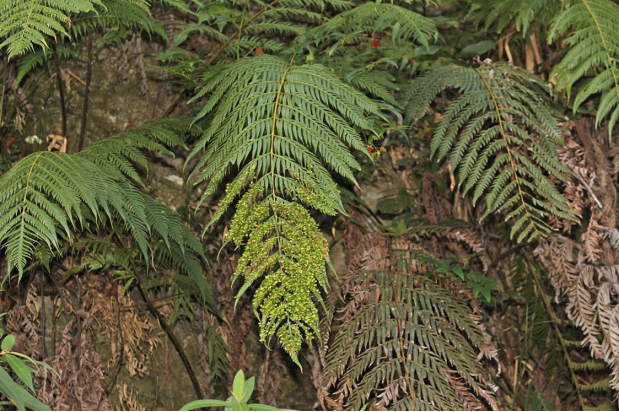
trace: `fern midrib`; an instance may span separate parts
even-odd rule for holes
[[[401,358],[404,364],[403,367],[405,373],[405,377],[408,385],[410,397],[414,408],[416,403],[409,373],[406,361],[407,361],[403,346],[404,346],[402,341],[399,335],[401,331],[402,320],[400,316],[400,310],[399,299],[396,285],[392,275],[391,280],[394,296],[394,300],[396,307],[396,319],[397,323],[398,339],[400,344]]]
[[[34,7],[35,1],[37,0],[32,0],[31,2],[31,6],[29,11],[28,16],[20,37],[20,42],[22,41],[24,37],[29,25],[29,21],[31,17]]]
[[[615,89],[617,96],[619,102],[619,80],[616,72],[614,66],[612,57],[611,57],[609,48],[607,46],[605,38],[603,32],[599,23],[595,15],[589,5],[587,0],[581,0],[587,9],[591,16],[595,24],[600,36],[608,61],[609,67],[611,71],[615,85]]]
[[[290,66],[285,69],[277,92],[274,106],[270,150],[270,162],[271,168],[270,172],[272,203],[276,202],[275,184],[274,161],[275,154],[274,151],[274,144],[276,133],[275,134],[276,129],[277,111],[279,106],[279,102],[286,77],[289,72],[294,66]],[[274,214],[276,238],[279,252],[281,249],[281,236],[279,228],[279,222],[277,213],[271,205]]]
[[[272,128],[271,134],[270,157],[271,168],[270,172],[271,178],[271,189],[274,202],[275,200],[275,184],[274,161],[274,155],[275,157],[274,148],[275,132],[276,128],[277,112],[279,106],[279,102],[281,94],[286,77],[289,72],[294,66],[289,66],[284,72],[277,92],[274,106]]]
[[[528,216],[533,225],[533,229],[540,238],[542,237],[538,230],[532,215],[525,200],[515,163],[504,128],[499,106],[491,87],[488,82],[479,69],[474,69],[482,79],[491,97],[496,111],[500,129],[501,130],[501,134],[505,142],[506,150],[510,160],[511,167],[513,171],[520,199],[524,209],[526,216]]]

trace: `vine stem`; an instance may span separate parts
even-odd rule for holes
[[[59,92],[61,109],[62,123],[62,136],[66,138],[67,136],[67,119],[65,99],[64,90],[64,86],[62,80],[60,64],[55,41],[51,48],[55,67],[58,86]]]
[[[81,127],[79,139],[78,152],[82,151],[85,137],[86,126],[89,101],[90,88],[92,72],[93,46],[92,48],[92,32],[89,32],[87,39],[87,67],[86,82],[84,92],[81,123]]]
[[[525,254],[525,258],[530,269],[538,289],[540,292],[546,311],[550,316],[553,327],[561,345],[564,355],[566,361],[571,374],[572,382],[576,392],[580,406],[580,410],[584,410],[584,402],[577,382],[577,378],[571,364],[568,350],[558,325],[558,319],[550,302],[550,299],[546,293],[537,272],[535,266],[531,260],[530,257]]]
[[[133,257],[130,257],[129,261],[134,275],[137,281],[140,293],[150,311],[157,319],[176,349],[191,381],[198,399],[203,399],[204,397],[199,383],[194,372],[190,362],[185,353],[179,340],[163,316],[148,298],[148,294],[144,287]],[[124,242],[120,236],[118,236],[121,247],[125,248]]]

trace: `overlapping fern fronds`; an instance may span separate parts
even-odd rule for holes
[[[201,199],[213,194],[226,175],[239,171],[235,179],[228,185],[220,206],[209,225],[218,220],[249,184],[250,188],[239,203],[229,236],[238,246],[246,246],[235,275],[246,280],[238,295],[243,293],[257,280],[264,277],[255,295],[254,306],[261,323],[261,338],[264,342],[274,335],[278,336],[284,347],[296,362],[303,337],[311,338],[318,329],[317,309],[312,301],[313,297],[319,298],[318,285],[324,285],[328,246],[310,215],[297,201],[327,214],[334,214],[343,209],[338,189],[331,175],[331,171],[354,182],[353,170],[360,167],[349,150],[366,148],[357,130],[371,131],[372,125],[368,116],[377,114],[377,107],[370,99],[341,81],[328,69],[319,65],[295,66],[275,57],[265,55],[226,66],[201,89],[196,98],[210,94],[210,98],[199,113],[198,119],[215,110],[208,128],[191,154],[206,149],[194,172],[201,171],[200,181],[210,181]]]
[[[390,32],[394,41],[412,41],[426,46],[432,38],[436,38],[438,34],[434,23],[429,19],[409,9],[387,2],[367,2],[350,10],[342,12],[320,27],[316,29],[316,36],[319,40],[324,36],[330,36],[335,32],[341,31],[348,32],[364,32],[368,34]]]
[[[339,312],[343,320],[326,355],[322,395],[323,405],[334,409],[359,410],[366,404],[371,404],[368,409],[411,410],[478,410],[484,408],[484,402],[493,409],[497,409],[492,393],[484,379],[483,367],[477,356],[495,357],[495,352],[485,334],[475,320],[476,316],[465,300],[455,298],[453,292],[437,285],[431,278],[431,268],[420,264],[413,245],[392,245],[388,240],[370,235],[360,240],[359,245],[351,253],[350,263],[340,295],[346,304]]]
[[[486,30],[492,26],[496,26],[497,30],[501,32],[510,25],[515,24],[516,30],[526,34],[532,23],[535,22],[542,25],[549,25],[555,15],[565,6],[564,2],[552,0],[495,0],[486,5],[484,3],[481,7],[487,7],[487,11],[481,14],[484,18]]]
[[[58,33],[66,34],[69,21],[68,14],[89,11],[94,11],[94,4],[102,4],[97,0],[93,1],[89,0],[0,0],[0,39],[5,39],[0,45],[0,49],[8,45],[8,53],[10,57],[33,50],[33,45],[37,44],[43,47],[47,46],[46,36],[53,37]]]
[[[609,0],[580,0],[557,16],[549,34],[549,42],[556,40],[565,33],[570,33],[565,42],[571,47],[561,62],[555,69],[557,85],[558,89],[565,89],[569,94],[576,83],[588,76],[593,77],[579,86],[575,97],[574,106],[574,112],[588,99],[594,95],[600,93],[601,97],[596,115],[596,125],[600,124],[604,118],[609,118],[609,139],[612,135],[613,127],[619,118],[619,29],[617,23],[619,19],[619,5]]]
[[[486,192],[487,209],[484,217],[495,212],[506,212],[508,219],[512,218],[511,237],[519,232],[518,241],[544,237],[553,230],[547,222],[550,215],[574,221],[566,200],[559,192],[552,180],[564,181],[570,172],[558,159],[555,147],[564,140],[556,118],[546,104],[547,92],[539,79],[525,71],[501,63],[477,68],[470,68],[452,65],[437,69],[413,81],[404,98],[407,109],[406,122],[419,120],[437,95],[448,89],[457,91],[458,95],[445,110],[436,128],[431,145],[432,155],[439,159],[447,156],[460,185],[464,185],[463,193],[473,190],[474,203]]]
[[[9,57],[34,51],[34,45],[38,45],[44,48],[48,47],[48,38],[54,38],[59,34],[68,36],[72,34],[78,36],[95,27],[110,27],[119,25],[129,28],[136,28],[150,32],[156,32],[165,37],[165,33],[159,23],[149,15],[149,4],[144,0],[0,0],[0,40],[5,39],[0,44],[0,48],[7,47]]]
[[[100,4],[95,5],[95,10],[91,10],[87,12],[81,13],[72,19],[70,28],[73,38],[80,37],[97,28],[116,28],[120,27],[128,29],[133,29],[151,34],[156,33],[166,40],[167,36],[159,21],[151,16],[149,10],[149,4],[144,0],[133,1],[125,0],[100,0]]]
[[[183,249],[188,244],[196,245],[195,240],[189,239],[174,227],[178,222],[169,222],[170,215],[158,213],[152,202],[145,197],[131,181],[137,174],[131,165],[132,161],[144,164],[145,159],[139,148],[167,151],[162,145],[175,140],[163,124],[156,124],[138,129],[98,143],[78,154],[51,152],[34,153],[24,158],[0,178],[0,243],[6,250],[8,270],[17,269],[20,276],[37,246],[42,242],[51,249],[59,247],[59,239],[72,237],[74,232],[88,227],[90,223],[98,223],[103,218],[114,219],[123,223],[131,234],[144,257],[148,260],[148,238],[152,232],[158,232],[166,244],[170,238]],[[180,125],[173,123],[173,130]]]

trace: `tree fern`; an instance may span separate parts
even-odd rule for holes
[[[243,293],[258,279],[264,277],[254,297],[254,308],[260,320],[262,342],[276,334],[295,362],[303,337],[310,338],[318,331],[318,314],[311,298],[320,299],[318,285],[326,286],[324,261],[328,259],[328,247],[316,224],[304,208],[290,200],[298,201],[327,214],[334,214],[343,209],[337,186],[331,177],[329,169],[351,181],[355,181],[352,170],[360,167],[348,148],[365,149],[364,144],[357,130],[371,131],[372,127],[367,115],[377,114],[376,105],[364,95],[343,83],[326,68],[319,65],[293,65],[275,57],[265,55],[225,66],[195,96],[211,95],[199,114],[198,119],[216,109],[208,128],[191,154],[207,148],[195,170],[202,170],[199,181],[210,180],[202,199],[212,194],[226,175],[238,170],[238,175],[229,186],[209,226],[219,218],[249,183],[250,188],[243,196],[237,208],[228,237],[238,246],[245,244],[245,250],[234,277],[243,277],[245,282],[238,295]]]
[[[50,248],[59,248],[59,236],[71,238],[74,231],[83,229],[91,217],[98,223],[102,217],[115,218],[121,221],[131,233],[143,255],[148,258],[147,236],[154,230],[159,232],[165,241],[170,236],[182,249],[189,240],[170,229],[164,231],[168,217],[157,214],[136,186],[131,183],[128,177],[138,178],[130,162],[144,163],[145,159],[139,148],[168,151],[161,145],[172,141],[172,136],[165,132],[162,123],[144,127],[95,144],[81,153],[71,154],[56,152],[44,152],[34,153],[24,158],[0,178],[0,243],[6,250],[9,272],[16,267],[20,276],[38,244],[42,242]]]
[[[544,100],[547,92],[538,78],[522,70],[501,63],[476,69],[457,66],[443,67],[413,81],[404,98],[407,109],[407,122],[419,120],[436,96],[444,90],[453,89],[458,91],[458,95],[445,111],[435,130],[431,145],[432,155],[439,159],[449,155],[451,165],[466,193],[473,189],[474,203],[486,192],[487,210],[484,217],[493,212],[507,212],[508,219],[513,218],[511,237],[519,232],[518,241],[543,237],[552,232],[547,217],[552,215],[571,220],[576,219],[570,213],[566,200],[558,191],[551,179],[565,180],[565,175],[571,172],[559,162],[554,146],[564,141],[555,117]]]
[[[609,116],[609,139],[612,135],[613,127],[619,118],[619,29],[616,24],[619,19],[619,6],[609,0],[580,0],[558,15],[549,34],[549,42],[556,40],[563,34],[569,32],[570,34],[565,41],[571,48],[560,63],[554,70],[557,76],[557,87],[566,89],[569,95],[573,86],[585,76],[594,76],[578,88],[574,103],[574,111],[594,94],[601,93],[601,98],[596,115],[596,124],[599,125],[603,119]]]
[[[485,355],[492,357],[494,352],[481,328],[474,321],[475,315],[464,300],[456,299],[453,292],[437,285],[431,278],[431,268],[420,265],[415,247],[390,245],[386,239],[377,239],[371,235],[364,237],[354,251],[341,293],[346,305],[339,311],[343,320],[327,353],[323,379],[323,400],[334,409],[360,410],[367,402],[371,405],[368,409],[411,410],[479,410],[484,400],[495,410],[497,405],[483,378],[483,368],[478,359]]]

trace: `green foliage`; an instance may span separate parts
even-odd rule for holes
[[[0,402],[0,405],[14,405],[20,410],[26,410],[26,408],[37,411],[46,411],[50,410],[43,404],[38,399],[25,389],[10,376],[6,369],[12,370],[23,383],[34,393],[34,389],[32,375],[33,371],[22,359],[37,366],[50,367],[42,362],[38,362],[23,354],[13,350],[15,339],[14,335],[10,334],[5,335],[3,330],[0,329],[1,348],[0,355],[0,394],[6,396],[10,401]]]
[[[143,148],[171,153],[164,145],[181,142],[170,130],[166,130],[163,123],[157,123],[96,143],[78,154],[51,152],[34,153],[21,160],[0,179],[0,243],[5,247],[8,263],[8,273],[15,268],[21,276],[29,258],[41,242],[51,249],[59,247],[59,238],[71,238],[75,231],[87,228],[90,223],[98,223],[105,218],[119,220],[133,236],[139,250],[148,262],[148,237],[156,232],[168,245],[171,239],[183,252],[187,244],[192,246],[200,243],[185,236],[177,226],[179,220],[165,213],[157,213],[151,200],[147,199],[128,178],[139,180],[131,161],[146,167],[146,159],[139,149]],[[179,125],[173,122],[175,128]]]
[[[212,194],[226,175],[236,169],[241,171],[227,187],[225,195],[209,226],[219,219],[250,181],[250,188],[240,200],[228,237],[238,246],[246,245],[235,276],[245,278],[245,283],[238,294],[244,293],[257,279],[264,277],[254,297],[254,308],[260,316],[261,340],[265,341],[275,334],[296,363],[303,338],[312,338],[318,329],[318,316],[312,298],[320,298],[318,285],[326,286],[324,262],[328,260],[328,247],[308,212],[297,203],[290,203],[286,197],[331,215],[343,209],[338,189],[327,168],[354,182],[353,170],[360,167],[348,148],[364,149],[365,145],[356,129],[369,131],[373,126],[366,115],[377,115],[376,105],[362,94],[343,83],[322,65],[290,65],[279,58],[265,55],[225,66],[200,90],[196,98],[213,93],[196,118],[201,118],[217,108],[209,126],[191,154],[207,147],[195,170],[202,170],[199,181],[210,180],[202,199]]]
[[[500,33],[510,25],[515,24],[516,30],[526,34],[533,23],[544,26],[548,25],[556,14],[565,7],[563,2],[552,0],[494,0],[482,5],[486,10],[480,15],[484,20],[484,25],[487,31],[491,26],[495,26]]]
[[[581,0],[576,2],[556,17],[548,38],[549,42],[556,40],[564,33],[570,33],[564,42],[570,46],[570,50],[554,70],[557,77],[557,88],[565,89],[569,95],[574,85],[586,76],[594,76],[578,87],[574,103],[574,111],[595,94],[601,93],[601,97],[596,115],[596,125],[600,124],[609,115],[609,139],[612,135],[613,127],[619,118],[619,32],[616,25],[619,20],[619,6],[609,0]]]
[[[486,192],[487,209],[484,217],[495,212],[505,212],[514,221],[511,225],[511,238],[519,231],[518,242],[547,236],[553,230],[548,223],[548,216],[556,216],[564,219],[575,220],[568,207],[566,199],[560,194],[550,177],[564,182],[570,171],[559,162],[555,146],[564,142],[557,118],[547,104],[547,92],[539,79],[525,71],[501,63],[477,68],[470,68],[452,65],[434,70],[412,82],[403,99],[407,107],[406,122],[415,122],[421,118],[437,95],[446,90],[459,92],[454,101],[449,104],[435,130],[431,146],[432,155],[439,159],[449,155],[450,163],[465,194],[472,189],[474,203]]]
[[[0,48],[8,47],[8,55],[11,57],[29,52],[34,52],[34,45],[38,45],[45,49],[49,46],[49,37],[56,39],[58,34],[76,38],[96,28],[125,28],[142,30],[148,33],[156,33],[166,38],[165,32],[157,20],[149,16],[149,4],[144,0],[1,0],[0,5],[0,39],[6,39],[0,44]]]
[[[193,410],[202,408],[217,407],[225,407],[226,411],[230,410],[239,411],[278,411],[281,410],[267,405],[259,404],[250,404],[248,403],[254,390],[255,380],[254,376],[246,380],[242,370],[239,370],[234,378],[232,390],[232,396],[225,401],[208,399],[191,402],[183,406],[180,410],[185,411]]]
[[[156,19],[150,16],[149,7],[149,3],[144,0],[101,0],[96,2],[94,9],[79,14],[72,18],[70,27],[73,38],[83,37],[87,33],[99,28],[108,29],[118,33],[126,33],[126,29],[142,31],[150,34],[155,33],[167,40],[167,36],[160,22]]]
[[[35,50],[34,44],[47,47],[46,36],[55,37],[57,33],[68,35],[65,27],[69,26],[70,21],[67,14],[72,13],[94,11],[94,4],[102,4],[97,0],[93,1],[87,0],[0,0],[0,39],[5,38],[4,42],[0,43],[0,48],[8,46],[9,57]]]
[[[386,2],[366,2],[350,10],[340,13],[328,22],[316,30],[317,44],[325,36],[334,36],[339,31],[357,34],[364,32],[372,34],[374,33],[391,32],[392,38],[400,42],[413,41],[420,44],[427,45],[431,39],[436,39],[438,33],[434,24],[431,20],[407,8]],[[350,40],[344,37],[343,39]]]

